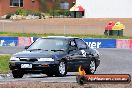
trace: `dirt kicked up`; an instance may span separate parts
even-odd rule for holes
[[[50,83],[36,82],[30,82],[24,81],[22,82],[6,82],[0,83],[0,88],[132,88],[132,83],[126,84],[91,84],[79,85],[76,83]]]

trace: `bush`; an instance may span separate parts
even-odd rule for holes
[[[6,15],[6,19],[10,19],[11,16],[15,14],[13,13],[9,13]]]
[[[64,13],[65,16],[69,16],[70,15],[70,11],[69,10],[65,10]]]
[[[27,11],[23,9],[19,8],[20,9],[17,9],[15,13],[17,14],[15,15],[21,15],[26,16]]]
[[[34,14],[32,13],[34,12],[30,10],[26,10],[26,16]]]
[[[26,16],[30,15],[39,16],[40,19],[42,15],[41,12],[37,11],[26,10],[22,9],[17,9],[16,12],[17,15],[21,15]]]
[[[34,11],[33,14],[35,16],[39,16],[39,19],[41,19],[41,15],[42,17],[41,12],[37,11]]]
[[[48,13],[52,16],[55,15],[53,16],[58,16],[62,15],[65,16],[69,16],[70,12],[71,11],[65,10],[60,10],[62,9],[54,10],[56,9],[52,10],[54,9],[50,9],[46,12]]]
[[[20,8],[18,9],[17,9],[15,13],[8,13],[6,17],[6,19],[10,19],[11,16],[15,14],[18,15],[26,16],[30,15],[39,16],[39,19],[41,19],[42,15],[44,18],[44,14],[40,14],[42,13],[40,11],[36,11],[26,10]]]

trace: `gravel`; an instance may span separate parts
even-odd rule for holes
[[[132,88],[132,83],[128,84],[90,84],[80,85],[76,83],[49,83],[35,82],[3,82],[5,83],[0,83],[0,88]]]

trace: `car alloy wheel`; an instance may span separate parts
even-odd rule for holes
[[[59,70],[60,74],[64,75],[66,71],[66,67],[65,69],[66,66],[64,62],[60,62],[59,66]]]
[[[94,73],[96,69],[95,61],[93,60],[91,61],[90,62],[90,73],[93,74],[94,74]]]
[[[55,74],[55,76],[60,77],[62,77],[66,75],[67,73],[67,65],[66,61],[62,60],[59,62],[59,64],[57,70]]]

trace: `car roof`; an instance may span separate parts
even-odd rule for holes
[[[78,37],[74,37],[68,36],[69,37],[65,36],[49,36],[47,37],[41,37],[43,38],[47,38],[60,39],[78,39]]]

